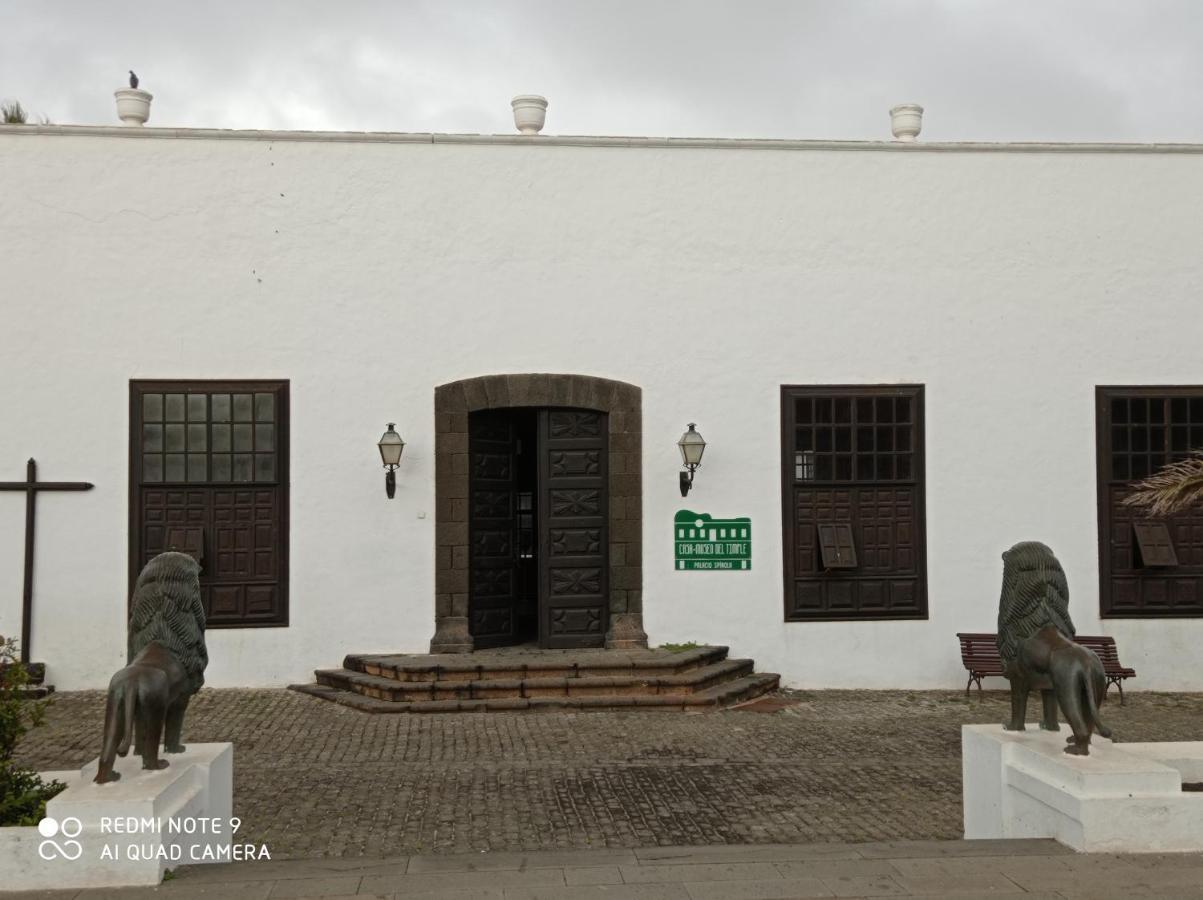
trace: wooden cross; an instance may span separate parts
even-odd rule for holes
[[[24,491],[26,495],[26,510],[21,642],[20,647],[22,664],[28,665],[30,657],[34,556],[35,514],[37,491],[81,491],[93,489],[94,484],[87,482],[37,482],[36,461],[31,458],[27,464],[27,474],[25,482],[0,482],[0,491]]]

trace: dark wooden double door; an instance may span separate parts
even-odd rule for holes
[[[603,647],[608,616],[607,451],[607,421],[605,413],[577,409],[513,408],[472,412],[469,425],[470,503],[469,528],[469,626],[478,649],[536,642],[546,648]]]

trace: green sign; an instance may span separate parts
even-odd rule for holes
[[[708,514],[682,510],[676,514],[674,525],[676,570],[748,570],[751,566],[751,529],[750,518],[715,519]]]

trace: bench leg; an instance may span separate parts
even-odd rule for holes
[[[1122,684],[1122,679],[1116,677],[1115,683],[1119,692],[1121,706],[1125,705],[1123,689]]]
[[[971,673],[966,684],[965,694],[966,698],[969,698],[971,688],[973,684],[974,679]]]

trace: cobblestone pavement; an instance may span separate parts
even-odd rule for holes
[[[386,857],[406,854],[701,845],[952,839],[961,837],[959,725],[1002,721],[1008,705],[1003,691],[967,700],[958,692],[789,692],[784,709],[757,713],[756,707],[696,714],[660,712],[500,713],[371,716],[285,690],[204,690],[192,701],[185,740],[235,743],[235,813],[244,819],[246,840],[267,843],[273,857],[354,856]],[[41,769],[76,768],[99,753],[104,698],[99,691],[59,694],[45,725],[30,735],[17,753],[21,761]],[[1203,695],[1130,693],[1126,708],[1110,702],[1103,711],[1118,740],[1203,740]]]

